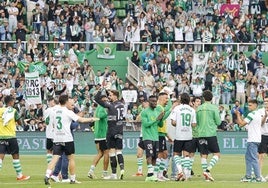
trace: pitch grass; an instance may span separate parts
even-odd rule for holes
[[[74,185],[58,183],[52,183],[51,187],[56,188],[66,188],[70,187],[75,188],[104,188],[108,187],[123,188],[167,188],[179,187],[186,188],[213,188],[211,187],[220,188],[243,188],[252,187],[256,188],[263,187],[267,187],[268,183],[244,183],[240,182],[241,177],[245,174],[245,164],[243,155],[222,155],[220,160],[212,171],[212,174],[215,179],[215,182],[207,182],[203,180],[200,162],[200,158],[196,155],[193,169],[195,174],[191,181],[183,182],[167,181],[169,182],[145,182],[145,177],[134,177],[131,175],[135,174],[137,169],[136,164],[136,157],[133,155],[125,155],[125,173],[124,180],[106,181],[108,180],[96,179],[92,180],[87,177],[87,173],[89,169],[93,156],[76,156],[77,174],[77,179],[83,183]],[[31,177],[30,181],[20,182],[16,182],[15,171],[12,166],[12,160],[10,156],[6,156],[4,161],[2,170],[0,172],[0,188],[30,188],[49,187],[44,184],[43,179],[46,167],[46,160],[45,156],[29,156],[23,155],[21,158],[22,167],[25,175],[30,175]],[[102,164],[100,162],[95,171],[97,177],[101,177],[101,168]],[[264,165],[263,173],[264,175],[268,174],[267,158]],[[144,161],[144,172],[146,172],[147,168]]]

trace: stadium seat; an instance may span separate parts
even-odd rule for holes
[[[121,2],[121,8],[125,8],[125,5],[128,4],[128,1],[124,0],[122,1]]]
[[[125,9],[118,9],[117,11],[117,15],[119,18],[123,18],[127,16],[126,15]]]
[[[115,9],[119,9],[124,7],[121,7],[121,5],[120,1],[113,1],[113,2]]]

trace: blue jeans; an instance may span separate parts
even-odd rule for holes
[[[171,177],[176,177],[177,175],[177,168],[175,162],[173,158],[173,150],[174,144],[169,142],[168,140],[166,143],[168,154],[168,158],[170,162],[171,159]]]
[[[256,178],[260,178],[260,171],[258,157],[258,147],[260,143],[254,142],[248,142],[247,144],[247,148],[245,156],[246,164],[246,175],[247,177],[251,177],[251,174],[253,168],[254,172]]]
[[[53,174],[54,176],[58,176],[61,171],[62,177],[62,179],[68,179],[68,162],[69,162],[67,157],[64,153],[59,159],[55,167]]]
[[[222,104],[229,104],[231,99],[231,92],[226,91],[222,93]]]

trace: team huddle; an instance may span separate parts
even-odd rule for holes
[[[147,175],[144,181],[165,181],[169,180],[166,175],[170,156],[175,164],[171,174],[176,181],[188,181],[193,173],[192,168],[196,151],[200,153],[204,179],[208,181],[215,181],[210,172],[218,161],[220,157],[220,151],[217,139],[217,127],[221,124],[220,114],[217,106],[211,103],[213,96],[211,91],[207,90],[203,92],[203,102],[201,105],[201,98],[195,97],[191,100],[189,95],[185,93],[181,94],[178,100],[172,102],[167,92],[162,91],[157,96],[153,95],[142,103],[142,110],[137,118],[141,120],[141,131],[140,140],[138,144],[138,153],[137,157],[138,171],[134,176],[143,176],[142,170],[143,156],[144,150],[146,155],[147,170]],[[74,138],[72,133],[72,129],[77,126],[76,122],[85,123],[94,122],[94,132],[96,148],[98,152],[93,161],[88,173],[88,177],[92,179],[96,177],[94,173],[95,168],[101,158],[104,157],[102,179],[123,179],[125,174],[124,163],[124,158],[122,154],[123,145],[124,105],[119,99],[119,92],[114,90],[106,91],[100,89],[94,97],[97,107],[94,114],[94,117],[86,118],[74,109],[74,101],[66,95],[60,95],[57,103],[54,99],[49,99],[49,107],[45,110],[44,117],[47,124],[46,133],[47,141],[46,145],[47,151],[47,167],[44,180],[45,185],[50,185],[50,179],[56,181],[60,170],[64,181],[64,175],[71,184],[81,183],[76,179],[74,154],[75,154]],[[247,150],[245,155],[246,163],[246,174],[241,181],[248,182],[259,182],[264,181],[261,175],[261,170],[263,158],[267,150],[268,141],[267,137],[268,133],[268,125],[267,121],[268,113],[268,98],[264,99],[264,108],[258,109],[258,104],[256,100],[248,100],[249,113],[244,119],[236,109],[237,123],[241,126],[246,126],[248,131]],[[27,180],[31,177],[23,175],[19,157],[19,150],[15,128],[20,119],[16,110],[13,108],[15,100],[10,96],[4,97],[5,107],[0,108],[0,131],[0,169],[2,168],[2,164],[5,154],[11,154],[13,159],[13,165],[17,175],[17,180]],[[108,165],[110,160],[112,174],[108,176]],[[211,152],[213,156],[209,162],[206,160]],[[63,161],[66,161],[65,169],[57,166],[63,165]],[[117,165],[120,169],[120,177],[117,176]],[[68,165],[69,166],[70,180],[68,177]],[[63,159],[65,155],[66,160]]]
[[[220,153],[216,135],[217,126],[221,123],[219,112],[216,106],[211,104],[212,94],[210,91],[205,91],[203,96],[205,101],[201,106],[201,98],[194,98],[195,103],[194,107],[190,106],[190,97],[187,93],[181,94],[180,99],[172,104],[167,93],[159,93],[158,99],[156,96],[149,96],[149,107],[143,110],[141,114],[142,130],[142,140],[143,144],[139,143],[139,147],[143,147],[145,151],[148,168],[148,172],[145,181],[164,181],[168,180],[165,176],[165,170],[168,159],[168,155],[166,143],[166,138],[173,143],[173,158],[175,162],[177,175],[176,175],[175,180],[180,181],[188,180],[191,176],[194,154],[198,148],[201,155],[201,160],[204,177],[209,181],[215,181],[211,175],[210,172],[219,159]],[[173,139],[167,132],[167,124],[169,123],[175,127]],[[209,153],[213,153],[213,157],[209,163],[207,163],[207,158]],[[141,173],[138,171],[137,175]]]
[[[194,159],[194,155],[197,150],[200,153],[204,179],[207,181],[215,181],[210,172],[220,159],[220,151],[217,139],[217,128],[221,122],[218,107],[211,103],[213,96],[211,91],[207,90],[203,94],[203,104],[201,104],[201,98],[195,96],[190,102],[190,96],[185,93],[181,94],[179,100],[174,102],[171,106],[167,93],[160,93],[158,97],[154,96],[149,96],[149,107],[144,109],[141,114],[142,132],[140,142],[138,145],[138,154],[145,149],[148,171],[145,181],[167,181],[165,170],[168,166],[169,160],[168,155],[174,160],[175,166],[172,170],[171,176],[177,181],[185,181],[189,179],[193,173],[192,168]],[[268,141],[267,137],[268,133],[268,125],[267,121],[268,113],[268,98],[265,98],[264,104],[264,108],[259,108],[258,103],[256,99],[248,99],[248,105],[249,113],[244,119],[237,108],[235,111],[238,126],[245,126],[248,132],[247,147],[245,156],[246,166],[246,175],[240,180],[243,182],[264,182],[267,180],[260,174],[264,156],[267,152]],[[142,176],[141,155],[138,155],[138,172],[134,176]],[[208,164],[207,159],[210,153],[214,154]],[[168,131],[169,126],[174,126],[175,128]],[[171,143],[171,147],[167,147],[167,143]],[[167,152],[168,148],[173,151]],[[172,156],[168,154],[173,152]]]

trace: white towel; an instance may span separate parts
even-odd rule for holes
[[[6,126],[11,119],[14,118],[14,109],[11,107],[10,107],[6,108],[6,109],[2,116],[4,124],[3,122],[3,126]]]

